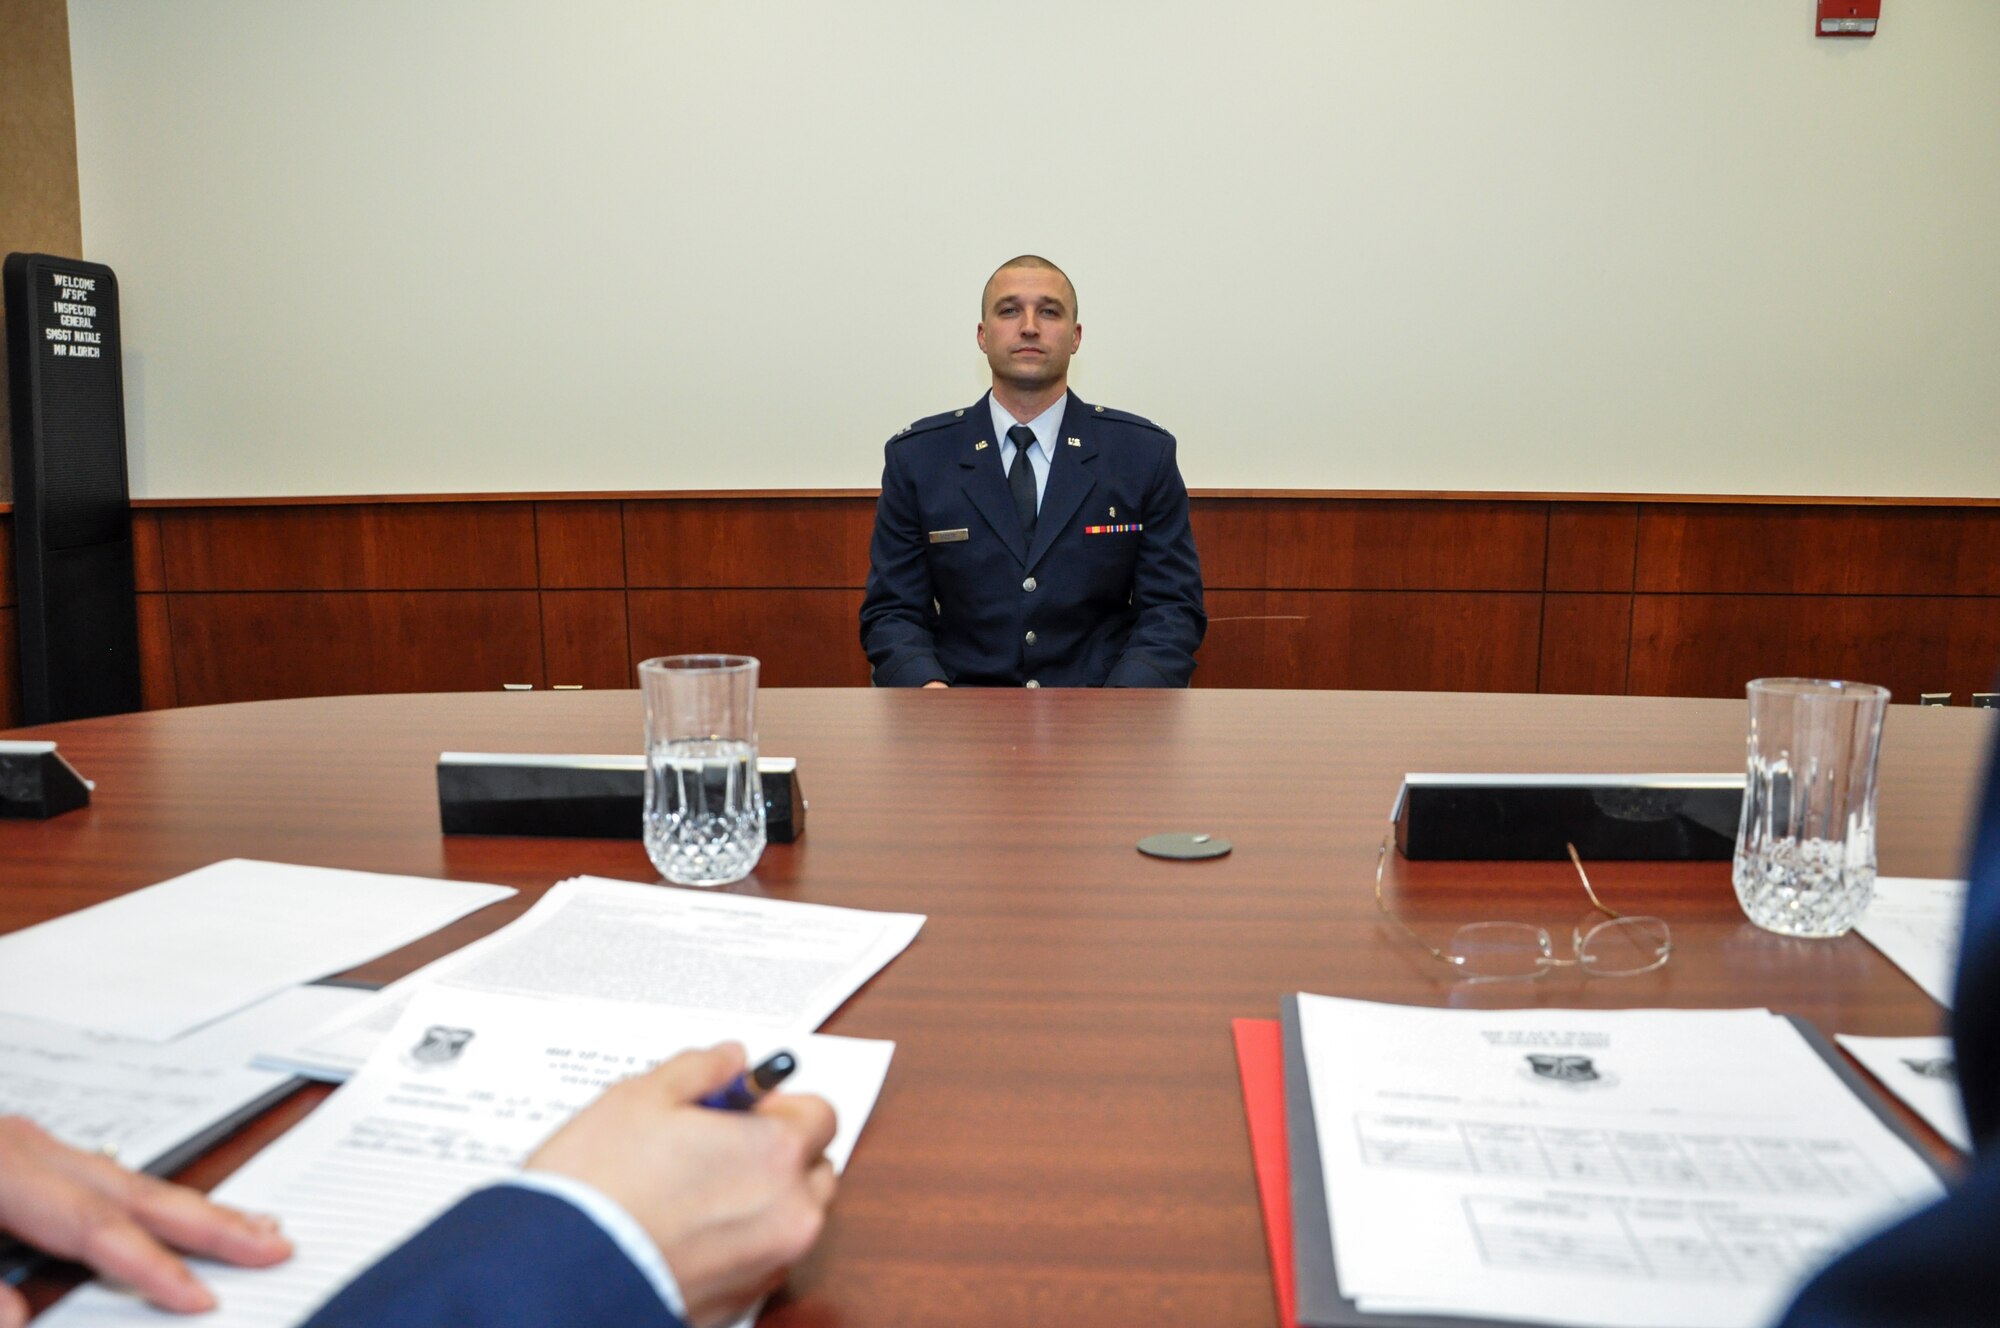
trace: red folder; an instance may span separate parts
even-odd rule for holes
[[[1254,1162],[1255,1173],[1278,1303],[1280,1328],[1297,1328],[1292,1225],[1280,1026],[1276,1020],[1235,1019],[1232,1024]]]

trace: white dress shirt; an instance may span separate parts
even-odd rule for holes
[[[1028,450],[1036,485],[1036,498],[1038,511],[1045,491],[1050,467],[1068,396],[1066,391],[1055,403],[1031,421],[1016,421],[989,392],[989,408],[1004,471],[1010,473],[1017,449],[1007,436],[1007,430],[1023,422],[1035,433],[1035,445]]]

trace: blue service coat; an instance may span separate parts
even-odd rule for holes
[[[560,1325],[564,1328],[685,1328],[614,1240],[585,1213],[561,1197],[520,1187],[500,1186],[473,1193],[349,1284],[309,1319],[305,1328],[506,1328],[522,1325]]]
[[[1996,743],[1989,768],[1969,873],[1969,892],[1952,1019],[1957,1070],[1975,1150],[1971,1170],[1946,1198],[1843,1255],[1805,1288],[1784,1319],[1784,1328],[1946,1328],[2000,1323],[2000,743]]]
[[[860,619],[861,639],[878,686],[917,686],[940,680],[956,686],[1187,686],[1206,627],[1200,571],[1173,436],[1141,417],[1084,402],[1071,393],[1057,439],[1031,548],[1023,540],[985,397],[971,407],[923,419],[889,441],[871,548],[871,565]]]

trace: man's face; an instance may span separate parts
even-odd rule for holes
[[[1081,328],[1075,320],[1075,297],[1066,279],[1058,272],[1040,268],[1004,268],[991,279],[985,297],[984,316],[978,327],[978,345],[987,357],[995,379],[1029,391],[1065,382],[1069,360],[1080,344]]]

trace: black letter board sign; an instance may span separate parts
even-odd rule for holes
[[[13,442],[14,514],[23,717],[30,724],[136,710],[141,702],[116,281],[109,267],[79,260],[19,253],[7,256],[4,269]]]

